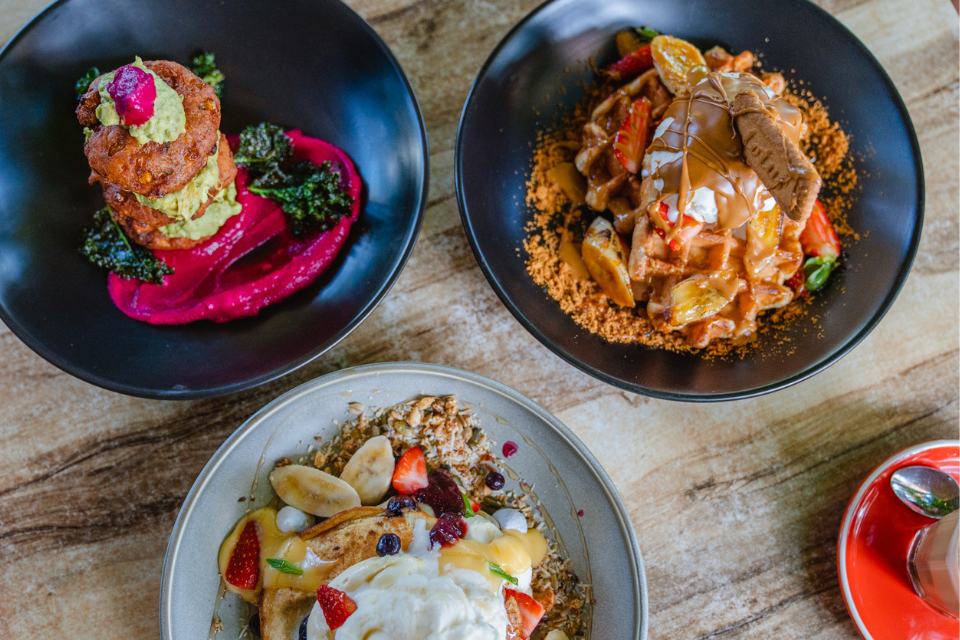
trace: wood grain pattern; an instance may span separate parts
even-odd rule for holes
[[[538,4],[538,0],[353,0],[349,3],[370,21],[399,57],[419,96],[429,131],[432,175],[429,207],[417,248],[394,290],[360,328],[319,361],[274,383],[226,398],[185,403],[146,401],[106,392],[64,374],[34,354],[0,325],[0,572],[0,638],[158,638],[158,593],[163,554],[178,508],[197,474],[221,442],[249,416],[279,394],[317,375],[355,364],[395,360],[418,360],[452,365],[495,378],[533,398],[571,427],[609,471],[630,510],[648,569],[651,639],[795,637],[856,639],[859,635],[845,612],[836,575],[836,539],[843,510],[860,481],[888,455],[924,440],[958,437],[960,264],[958,181],[958,22],[950,0],[823,0],[819,3],[845,23],[880,59],[901,92],[919,134],[927,182],[927,211],[920,252],[901,296],[878,328],[852,353],[825,372],[793,388],[755,400],[706,406],[667,403],[615,390],[566,365],[523,331],[486,284],[462,232],[454,193],[453,160],[457,122],[467,91],[487,55],[513,24]],[[48,0],[4,0],[0,43],[12,36]]]

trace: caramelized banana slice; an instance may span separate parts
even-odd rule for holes
[[[362,505],[374,505],[380,503],[390,486],[395,466],[394,458],[390,442],[386,437],[381,435],[372,438],[362,445],[344,466],[340,479],[354,488],[359,496]]]
[[[719,278],[712,278],[705,275],[694,275],[675,285],[671,291],[670,324],[675,327],[680,327],[715,314],[728,305],[735,295],[737,287],[736,279],[726,280]]]
[[[329,517],[348,509],[361,506],[360,498],[356,490],[346,482],[322,471],[301,465],[288,465],[274,470],[270,475],[270,481],[278,496],[287,504],[318,517]]]
[[[591,275],[606,295],[619,305],[631,308],[635,304],[627,269],[624,249],[620,239],[610,222],[604,218],[598,216],[591,224],[585,236],[581,251],[584,263]]]
[[[699,50],[692,44],[684,40],[670,36],[658,35],[652,41],[650,46],[654,64],[664,85],[675,95],[679,96],[688,92],[691,87],[687,77],[695,68],[702,68],[702,76],[706,75],[707,67],[705,59]]]
[[[771,209],[764,211],[759,211],[749,219],[746,232],[747,244],[744,260],[748,278],[752,281],[757,280],[763,270],[767,267],[778,248],[783,224],[781,210],[778,204]]]

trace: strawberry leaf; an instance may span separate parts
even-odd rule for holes
[[[815,291],[821,288],[837,265],[836,259],[832,257],[816,257],[808,259],[804,265],[805,283],[806,290]]]

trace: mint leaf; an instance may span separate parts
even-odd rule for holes
[[[506,572],[497,564],[488,562],[488,567],[491,573],[498,576],[514,585],[518,585],[518,580],[516,577],[512,576]]]
[[[303,570],[295,565],[283,559],[271,558],[266,560],[270,566],[281,573],[293,575],[303,575]]]
[[[467,518],[476,516],[476,512],[475,512],[469,499],[466,494],[463,494],[463,499],[465,507],[465,516]]]

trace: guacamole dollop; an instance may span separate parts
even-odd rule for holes
[[[216,187],[219,181],[219,167],[218,163],[219,147],[219,142],[215,152],[209,156],[205,165],[182,189],[158,198],[149,198],[140,194],[134,194],[136,198],[142,205],[158,210],[172,219],[185,221],[190,220],[199,207],[208,199],[210,190]]]
[[[186,117],[182,102],[182,97],[159,77],[145,66],[140,58],[136,57],[135,62],[131,65],[148,73],[153,79],[156,89],[156,98],[154,104],[154,112],[148,121],[141,125],[124,125],[116,109],[114,100],[106,88],[113,81],[116,71],[104,75],[99,84],[100,105],[96,108],[96,117],[104,125],[122,125],[141,145],[153,141],[161,144],[175,140],[186,131]]]
[[[162,227],[160,231],[168,237],[184,237],[197,240],[214,235],[227,220],[241,212],[242,207],[236,200],[237,193],[236,184],[232,183],[220,191],[201,217],[195,220],[189,219]]]

